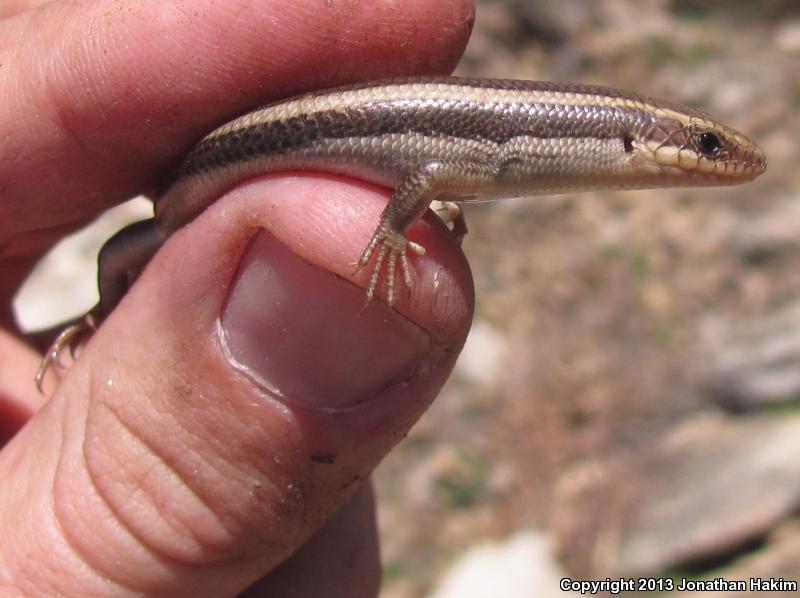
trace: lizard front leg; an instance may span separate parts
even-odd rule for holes
[[[374,297],[385,263],[386,269],[385,284],[386,300],[389,305],[394,305],[397,297],[395,280],[398,259],[400,263],[404,284],[410,288],[414,283],[406,249],[410,249],[418,255],[424,255],[425,249],[421,245],[409,241],[405,233],[424,213],[432,201],[443,195],[454,197],[489,184],[497,178],[498,170],[495,165],[463,161],[446,161],[432,160],[425,162],[407,174],[395,190],[387,206],[382,213],[377,227],[356,265],[356,273],[365,268],[375,254],[375,260],[366,291],[368,302]]]

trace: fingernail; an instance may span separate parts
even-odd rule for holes
[[[426,332],[381,302],[374,301],[365,307],[365,294],[363,289],[307,262],[266,231],[261,231],[251,242],[242,260],[220,320],[221,340],[231,363],[277,397],[323,408],[340,409],[359,404],[380,393],[383,389],[412,377],[430,350],[431,340]]]

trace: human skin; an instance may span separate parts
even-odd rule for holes
[[[369,473],[425,411],[446,379],[467,334],[473,306],[470,272],[456,244],[438,220],[427,217],[409,233],[429,251],[413,259],[415,284],[392,311],[378,300],[364,308],[365,274],[354,276],[351,267],[370,235],[390,192],[357,181],[311,173],[294,173],[251,180],[229,192],[165,244],[120,305],[85,346],[69,371],[45,379],[45,399],[31,381],[41,356],[26,344],[11,315],[11,297],[34,263],[59,238],[125,198],[153,189],[197,139],[217,125],[261,104],[308,90],[388,76],[447,73],[454,67],[468,38],[475,10],[468,0],[291,1],[133,0],[113,2],[57,1],[4,4],[0,30],[0,286],[4,308],[0,317],[0,427],[4,444],[0,454],[0,591],[1,595],[126,596],[234,596],[248,588],[247,596],[377,596],[381,572]]]

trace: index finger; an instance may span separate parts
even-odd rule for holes
[[[353,81],[394,75],[447,72],[454,66],[468,38],[474,13],[470,0],[446,0],[435,4],[422,0],[357,2],[309,0],[215,1],[146,0],[108,4],[87,1],[50,3],[0,23],[0,58],[4,80],[0,94],[0,179],[4,195],[0,207],[0,246],[21,233],[81,224],[102,209],[155,185],[164,165],[175,161],[198,137],[216,125],[259,104],[307,90]]]

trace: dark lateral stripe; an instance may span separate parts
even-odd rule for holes
[[[468,102],[454,106],[450,103],[432,101],[426,104],[417,102],[412,105],[381,103],[331,111],[323,111],[282,120],[269,121],[236,130],[225,135],[212,136],[200,142],[188,157],[181,170],[182,176],[260,155],[277,155],[301,148],[318,140],[373,137],[392,134],[413,133],[436,137],[443,136],[503,143],[514,137],[527,136],[542,138],[568,137],[573,138],[607,138],[624,136],[634,127],[640,126],[648,119],[644,113],[627,109],[602,106],[542,105],[479,106]]]

